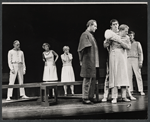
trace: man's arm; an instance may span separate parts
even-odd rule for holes
[[[12,55],[10,50],[8,53],[8,65],[11,71],[15,70],[14,69],[14,68],[12,64]]]
[[[138,44],[138,60],[139,66],[141,69],[143,62],[143,52],[142,47],[139,41]]]
[[[23,51],[22,53],[22,57],[23,65],[23,71],[25,75],[26,69],[25,60]]]
[[[131,50],[131,43],[128,37],[126,39],[122,39],[120,42],[121,46],[124,48],[129,50],[130,48]]]

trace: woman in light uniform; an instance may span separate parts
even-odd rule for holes
[[[68,46],[64,46],[63,48],[64,54],[61,55],[62,62],[63,64],[61,76],[61,82],[75,82],[75,78],[74,73],[72,66],[72,60],[73,58],[71,53],[69,53],[69,47]],[[72,95],[74,94],[74,85],[72,85],[70,86]],[[65,97],[67,94],[67,87],[65,84],[64,87]]]

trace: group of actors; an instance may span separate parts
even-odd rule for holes
[[[117,103],[118,95],[118,89],[121,89],[121,96],[122,101],[127,102],[131,100],[136,100],[136,98],[132,96],[133,90],[133,72],[135,73],[138,89],[141,95],[146,95],[143,91],[143,83],[141,74],[141,70],[143,62],[143,53],[142,48],[140,42],[134,40],[135,33],[131,30],[128,35],[129,28],[127,25],[123,24],[119,26],[119,21],[113,18],[110,22],[110,29],[106,30],[104,35],[105,39],[104,42],[104,46],[108,51],[108,58],[106,64],[107,68],[107,72],[104,85],[104,93],[103,97],[102,102],[106,102],[108,100],[109,92],[111,92],[112,99],[111,103]],[[97,24],[96,20],[89,20],[86,25],[87,27],[85,31],[81,35],[77,51],[78,51],[80,64],[81,68],[80,75],[83,79],[82,90],[82,102],[85,104],[92,104],[98,102],[95,98],[94,93],[95,95],[95,87],[99,74],[99,53],[97,43],[93,35],[97,28]],[[26,72],[26,68],[24,58],[24,53],[20,49],[20,42],[16,39],[13,44],[14,48],[8,52],[8,63],[10,70],[9,85],[13,85],[17,76],[18,76],[19,84],[23,84],[23,76]],[[57,73],[56,62],[58,59],[58,54],[54,50],[50,50],[50,46],[48,43],[44,43],[41,47],[45,50],[43,53],[43,61],[45,62],[43,76],[43,81],[49,82],[50,81],[57,81],[58,79]],[[73,56],[69,51],[69,47],[64,45],[63,49],[64,53],[61,56],[62,63],[63,65],[61,75],[61,82],[75,82],[75,78],[72,63]],[[8,88],[7,96],[7,100],[11,100],[13,88]],[[25,94],[24,88],[20,88],[20,95],[23,98],[29,98]],[[65,97],[67,94],[67,87],[68,86],[64,85],[64,89]],[[72,85],[70,86],[72,95],[74,94],[74,86]]]

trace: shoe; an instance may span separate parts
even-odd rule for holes
[[[107,98],[104,98],[100,101],[104,102],[107,102]]]
[[[111,102],[111,103],[116,104],[117,103],[117,99],[115,97]]]
[[[144,92],[140,92],[140,93],[143,97],[145,94]]]
[[[64,94],[64,96],[67,96],[67,94]]]
[[[23,95],[22,98],[25,99],[30,98],[25,95]]]
[[[72,96],[74,96],[74,94],[69,94]]]
[[[90,98],[90,101],[94,103],[98,103],[100,101],[96,101],[98,100],[94,98]]]
[[[122,101],[125,102],[130,102],[130,100],[126,98],[122,98]]]
[[[11,100],[9,96],[6,100],[9,101]]]
[[[84,99],[82,100],[83,104],[93,104],[90,100],[86,99]]]
[[[132,96],[128,97],[131,99],[129,100],[135,101],[136,99],[136,98]]]

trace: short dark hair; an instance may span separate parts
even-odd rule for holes
[[[49,48],[51,46],[47,43],[44,43],[42,46],[43,49],[45,49],[46,44]]]
[[[96,20],[91,19],[91,20],[88,21],[86,25],[88,27],[92,25],[93,25],[94,21],[96,24]]]
[[[111,26],[113,22],[118,22],[119,24],[118,20],[114,19],[113,18],[110,22],[110,24]]]
[[[130,35],[131,34],[135,35],[135,32],[134,31],[130,31],[129,34]]]
[[[125,28],[126,28],[130,29],[129,28],[127,25],[123,24],[119,26],[119,31],[125,30]]]

